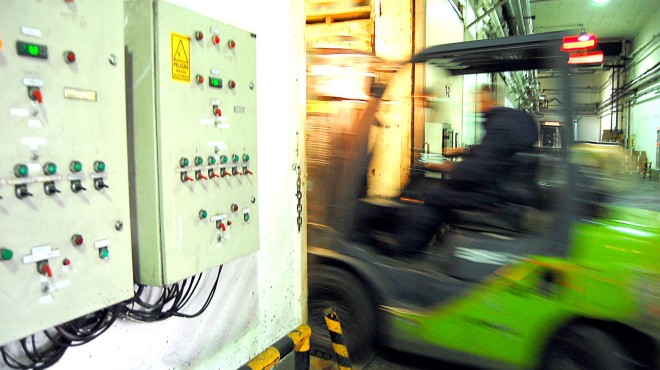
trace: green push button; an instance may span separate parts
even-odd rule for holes
[[[16,177],[25,177],[27,176],[29,172],[28,167],[24,164],[16,164],[14,168],[14,173]]]
[[[183,167],[187,167],[189,165],[189,161],[186,157],[180,159],[180,166]]]
[[[225,155],[221,155],[220,157],[220,161],[222,164],[226,164],[228,161],[228,157]]]
[[[244,213],[244,220],[245,222],[249,222],[250,220],[250,214],[248,213]]]
[[[45,164],[43,168],[46,175],[52,175],[56,173],[57,171],[57,165],[51,162],[49,162]]]
[[[82,163],[78,161],[72,161],[70,164],[70,171],[74,173],[77,173],[82,171]]]
[[[239,156],[237,154],[233,154],[232,157],[232,161],[233,163],[237,163],[239,160]]]
[[[208,163],[211,165],[215,165],[216,163],[216,158],[212,156],[211,155],[208,159]]]
[[[106,164],[102,161],[95,161],[94,164],[94,170],[97,172],[104,172],[106,168]]]
[[[104,247],[99,249],[99,257],[102,259],[107,259],[109,256],[109,251],[108,249]]]
[[[198,156],[196,157],[195,158],[195,164],[198,166],[203,164],[203,158],[199,156]]]
[[[250,160],[250,156],[247,154],[243,154],[243,160],[244,162],[248,162]]]
[[[205,219],[208,215],[207,211],[203,210],[200,210],[199,213],[199,218],[201,219]]]
[[[9,249],[4,248],[0,248],[0,260],[7,261],[7,260],[11,260],[13,257],[13,251]]]

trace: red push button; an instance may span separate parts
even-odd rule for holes
[[[215,45],[219,45],[221,40],[219,36],[218,35],[214,35],[212,40]]]
[[[205,81],[203,76],[198,74],[197,76],[196,74],[196,80],[197,84],[203,84],[204,82]]]
[[[65,51],[64,54],[64,58],[66,63],[72,63],[76,61],[76,56],[74,52],[72,51]]]
[[[198,42],[199,41],[203,40],[204,36],[203,32],[199,31],[196,31],[195,34],[195,38]]]
[[[236,46],[236,44],[234,40],[229,40],[228,42],[228,46],[230,49],[234,49]]]
[[[79,234],[74,234],[71,239],[72,244],[77,247],[82,245],[84,241],[84,238]]]
[[[231,79],[228,83],[228,87],[231,89],[234,89],[236,86],[236,82],[232,80]]]
[[[63,265],[65,266],[69,266],[71,263],[71,261],[67,258],[66,257],[63,261]]]

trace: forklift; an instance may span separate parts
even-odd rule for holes
[[[594,144],[573,142],[569,56],[560,51],[565,32],[555,32],[446,44],[428,48],[413,56],[409,63],[441,69],[454,76],[550,69],[562,76],[563,123],[559,145],[516,154],[517,175],[506,179],[507,196],[483,209],[455,209],[446,224],[439,225],[436,235],[423,250],[387,246],[377,237],[397,223],[398,210],[423,196],[425,190],[443,180],[425,172],[420,153],[411,154],[410,179],[399,196],[377,197],[367,195],[367,180],[373,150],[370,131],[383,125],[377,114],[384,104],[383,89],[376,85],[352,122],[330,122],[329,127],[343,127],[341,134],[329,134],[324,146],[327,156],[310,174],[309,207],[321,207],[312,201],[324,202],[322,219],[308,223],[308,315],[312,333],[312,355],[331,359],[334,355],[323,312],[328,308],[336,309],[351,361],[358,367],[371,359],[377,349],[384,348],[454,363],[492,369],[657,369],[660,363],[660,212],[612,205],[610,200],[616,197],[598,161],[583,160],[590,155],[611,160],[610,149]]]

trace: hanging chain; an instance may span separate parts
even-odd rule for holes
[[[303,207],[302,204],[302,199],[303,195],[301,189],[301,169],[299,164],[297,167],[297,172],[298,176],[297,178],[296,185],[297,193],[296,191],[297,203],[297,215],[298,213],[297,220],[298,232],[300,233],[303,221],[302,214]]]
[[[300,164],[299,145],[299,134],[300,133],[296,132],[296,157],[297,163],[293,163],[293,170],[297,172],[296,190],[297,206],[297,221],[298,231],[300,234],[303,221],[302,214],[303,209],[302,202],[303,192],[302,194],[301,168]]]

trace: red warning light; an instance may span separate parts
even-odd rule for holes
[[[568,64],[593,64],[602,63],[604,59],[604,55],[602,51],[594,51],[596,52],[574,53],[569,56]]]
[[[563,37],[563,42],[561,47],[561,51],[589,50],[595,48],[597,42],[596,38],[594,34],[581,34],[576,36],[569,36]]]

